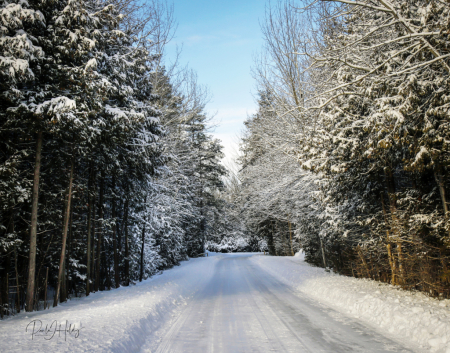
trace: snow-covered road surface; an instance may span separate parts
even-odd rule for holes
[[[156,353],[239,352],[410,352],[407,349],[358,322],[330,309],[317,304],[307,297],[295,292],[290,288],[249,260],[249,256],[223,256],[214,262],[214,276],[201,287],[185,308],[159,343]],[[148,353],[153,350],[148,346]]]
[[[25,313],[0,321],[0,352],[115,352],[119,353],[192,352],[382,352],[423,352],[450,353],[450,300],[437,301],[422,294],[403,291],[386,284],[336,275],[308,265],[301,256],[291,257],[274,257],[257,254],[220,254],[213,256],[189,260],[174,268],[136,285],[92,294],[86,298],[77,298],[45,311]],[[60,333],[34,336],[26,328],[32,320],[40,320],[44,326],[54,322],[74,324],[82,328],[79,335]]]

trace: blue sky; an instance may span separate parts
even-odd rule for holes
[[[175,37],[167,48],[168,59],[173,58],[176,46],[183,45],[180,63],[188,65],[198,73],[199,84],[208,85],[213,100],[207,105],[207,110],[210,114],[217,113],[214,122],[219,124],[214,133],[223,143],[228,161],[236,147],[236,142],[243,129],[243,122],[248,114],[253,114],[257,108],[252,95],[255,91],[255,84],[251,74],[251,67],[253,63],[253,56],[260,51],[262,44],[262,36],[259,23],[264,17],[265,0],[229,0],[225,1],[203,0],[174,0],[174,16],[178,25]]]

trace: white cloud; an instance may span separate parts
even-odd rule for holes
[[[247,116],[254,114],[256,110],[243,107],[220,107],[217,111],[212,123],[217,125],[213,134],[217,138],[221,140],[224,147],[223,151],[225,156],[222,160],[222,164],[226,166],[227,168],[235,170],[236,168],[236,159],[239,155],[239,143],[244,127],[243,122],[246,120]]]
[[[215,120],[219,120],[227,122],[228,121],[235,121],[237,120],[242,121],[246,119],[248,115],[252,115],[257,111],[254,109],[250,109],[243,107],[239,107],[237,108],[233,107],[231,108],[218,108],[217,110],[217,114],[215,118]]]
[[[216,125],[215,132],[219,134],[229,134],[230,136],[240,134],[244,128],[244,122],[248,116],[253,114],[255,112],[253,109],[241,108],[220,108],[215,115],[213,120],[211,124]]]
[[[236,158],[240,155],[239,146],[240,138],[237,133],[213,133],[214,137],[220,139],[222,142],[222,146],[224,147],[223,151],[225,156],[222,160],[222,164],[226,167],[230,169],[235,169],[236,162]]]

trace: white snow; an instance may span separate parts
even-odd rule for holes
[[[90,69],[95,70],[97,68],[97,64],[98,64],[96,59],[94,58],[91,59],[87,62],[85,66],[85,70],[84,71],[86,72]]]
[[[332,274],[306,264],[300,252],[293,257],[273,257],[260,254],[225,254],[209,253],[208,257],[193,259],[137,285],[93,294],[86,298],[74,299],[49,310],[31,313],[23,313],[0,322],[0,352],[194,352],[269,352],[346,352],[350,350],[358,352],[449,352],[450,302],[431,299],[422,294],[405,292],[373,281],[354,279]],[[70,334],[56,333],[54,338],[31,335],[32,325],[25,329],[32,320],[39,320],[45,325],[51,325],[55,319],[60,324],[76,325]]]
[[[113,115],[115,120],[122,119],[134,118],[137,119],[143,119],[145,118],[144,114],[135,112],[133,109],[128,111],[122,110],[122,109],[118,107],[114,107],[107,105],[105,105],[105,112],[108,114]]]
[[[15,77],[17,73],[24,73],[28,70],[29,64],[27,60],[15,58],[7,57],[0,56],[0,68],[6,67],[10,67],[8,69],[9,74],[11,77]]]
[[[318,301],[337,310],[342,313],[349,315],[369,324],[392,337],[396,337],[400,340],[409,340],[429,352],[441,352],[450,353],[450,300],[439,300],[430,298],[422,293],[405,291],[392,286],[371,280],[346,277],[326,272],[320,268],[315,268],[304,262],[304,257],[303,253],[297,253],[294,258],[268,257],[252,257],[252,260],[264,269],[288,285]]]
[[[110,291],[93,293],[88,297],[72,300],[49,310],[30,313],[22,313],[12,318],[0,321],[0,352],[119,352],[137,352],[149,337],[151,332],[156,331],[165,321],[169,320],[172,309],[178,306],[184,306],[186,302],[204,281],[208,280],[213,275],[213,266],[204,266],[205,259],[193,259],[182,263],[179,267],[172,269],[134,286],[121,288]],[[32,324],[29,328],[29,332],[25,332],[27,325],[33,320],[41,320],[44,326],[50,325],[56,320],[64,326],[67,320],[68,324],[75,324],[78,328],[82,325],[78,339],[74,334],[65,337],[63,332],[59,338],[58,332],[52,339],[50,334],[45,338],[36,336],[32,339]]]
[[[64,96],[60,96],[44,102],[40,104],[36,105],[30,105],[30,106],[35,114],[41,114],[46,113],[50,115],[52,114],[57,115],[61,113],[76,109],[76,103],[75,101]]]

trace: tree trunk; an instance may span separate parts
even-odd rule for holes
[[[400,240],[398,243],[397,241],[397,250],[399,267],[399,271],[400,275],[399,277],[401,281],[402,282],[398,284],[405,284],[406,282],[406,275],[404,267],[404,259],[403,257],[402,244]]]
[[[91,264],[91,268],[90,268],[92,280],[91,281],[91,290],[95,290],[95,262],[96,260],[95,255],[95,251],[96,229],[96,213],[97,207],[94,206],[96,205],[97,191],[96,178],[95,173],[93,179],[94,187],[93,185],[94,196],[92,202],[93,217],[92,218],[92,234],[91,251],[91,255],[90,255],[92,259]]]
[[[142,242],[141,246],[140,263],[140,274],[139,281],[142,282],[144,269],[144,249],[145,237],[146,225],[144,221],[144,223],[142,233]]]
[[[30,242],[29,259],[27,288],[26,299],[26,311],[29,312],[33,311],[35,288],[36,257],[37,248],[36,247],[37,225],[39,184],[41,161],[41,154],[43,139],[42,132],[38,132],[37,137],[36,155],[35,164],[32,197],[31,223],[30,234]]]
[[[122,202],[120,202],[120,207],[118,208],[123,208],[122,218],[121,227],[117,227],[117,248],[119,263],[120,265],[120,257],[122,253],[122,238],[124,230],[124,220],[125,208],[122,204]],[[120,266],[119,269],[120,271]],[[119,230],[120,228],[120,232]]]
[[[3,314],[8,314],[8,309],[9,311],[8,304],[9,297],[8,288],[8,274],[10,269],[11,253],[10,251],[5,254],[0,254],[0,315],[3,319]],[[5,237],[9,234],[14,234],[14,218],[13,209],[11,211]]]
[[[8,281],[9,277],[8,278],[10,267],[10,263],[11,259],[10,256],[10,252],[8,252],[6,256],[5,263],[3,269],[0,270],[3,274],[1,280],[1,291],[0,295],[1,297],[2,307],[0,307],[0,309],[2,312],[2,318],[3,316],[4,315],[8,315],[9,309],[8,305],[9,295],[9,285]]]
[[[3,297],[4,289],[4,280],[2,276],[0,276],[0,319],[3,319],[4,313]]]
[[[140,259],[140,276],[139,281],[142,282],[144,269],[144,248],[145,240],[146,222],[146,218],[144,214],[144,220],[142,234],[142,239]],[[147,201],[147,195],[145,198],[144,205],[146,205]]]
[[[63,279],[65,259],[66,247],[67,237],[71,207],[72,191],[73,180],[74,164],[73,156],[72,158],[69,181],[69,185],[67,197],[67,202],[64,219],[64,226],[62,238],[62,246],[59,267],[58,279],[56,291],[53,306],[56,307],[58,303],[61,287]]]
[[[275,252],[274,239],[274,222],[272,221],[269,222],[267,229],[267,233],[268,241],[267,241],[269,253],[272,257],[273,256],[277,253]],[[272,233],[269,228],[270,224],[272,225]]]
[[[60,291],[59,302],[65,302],[67,301],[66,292],[66,260],[68,255],[66,254],[65,257],[65,259],[63,263],[63,268],[62,272],[61,285]],[[67,251],[65,252],[67,253]],[[67,249],[67,246],[66,247]]]
[[[395,182],[391,168],[385,168],[385,172],[386,182],[388,193],[389,199],[392,224],[391,228],[393,233],[396,237],[395,242],[397,246],[398,260],[398,264],[399,272],[397,282],[400,283],[404,283],[405,273],[403,263],[402,249],[399,226],[399,223],[397,215],[397,201],[395,193]]]
[[[128,207],[129,209],[128,203],[128,199],[126,199],[125,204],[124,224],[125,246],[125,286],[129,286],[130,282],[129,265],[129,253],[128,234],[128,214],[129,212]]]
[[[98,206],[99,216],[98,222],[99,222],[98,230],[97,249],[96,275],[95,290],[97,291],[100,289],[104,290],[103,284],[100,286],[101,278],[101,274],[100,274],[102,254],[101,255],[102,245],[103,221],[104,214],[103,210],[103,206],[104,180],[104,173],[102,170],[101,174],[100,187],[99,202]]]
[[[395,215],[397,206],[396,203],[396,197],[395,193],[396,191],[395,187],[395,183],[392,170],[390,168],[386,167],[384,171],[385,173],[385,179],[388,193],[390,206],[391,214]]]
[[[442,169],[439,164],[434,170],[434,174],[436,182],[438,186],[443,206],[444,214],[447,218],[449,210],[448,209],[448,205],[446,199],[446,195],[445,184],[444,179],[442,173]]]
[[[397,273],[394,256],[393,257],[392,250],[392,246],[389,231],[390,230],[386,229],[386,234],[387,242],[386,246],[388,255],[388,259],[391,270],[391,284],[396,286],[397,282]],[[384,202],[383,193],[380,194],[381,200],[383,213],[387,227],[388,223],[386,207]]]
[[[45,282],[44,287],[45,285],[44,300],[44,310],[46,309],[47,305],[47,297],[48,281],[48,275],[49,269],[47,266],[46,271],[46,275]]]
[[[322,254],[323,264],[325,269],[327,268],[326,261],[325,252],[322,238],[319,236],[321,248]]]
[[[111,290],[112,284],[111,265],[112,265],[111,255],[109,252],[108,256],[109,254],[108,258],[106,255],[106,251],[104,251],[105,257],[105,264],[104,269],[106,269],[106,271],[107,287],[108,290]]]
[[[106,251],[104,248],[101,253],[101,260],[100,277],[101,281],[100,282],[100,290],[103,291],[104,291],[107,286],[109,286],[109,277],[107,271],[107,262]]]
[[[16,312],[19,313],[20,313],[20,288],[18,271],[17,256],[17,252],[15,248],[14,250],[15,262],[15,266],[16,284],[17,293],[16,302]]]
[[[91,236],[92,218],[91,220],[92,212],[92,168],[90,165],[89,169],[88,190],[88,213],[87,218],[88,216],[87,223],[87,250],[86,254],[87,260],[87,265],[86,288],[86,296],[90,295],[91,284],[90,286],[91,276],[91,242],[92,234]]]
[[[4,314],[3,297],[3,285],[4,287],[3,277],[0,277],[0,319],[3,319]]]
[[[6,308],[5,304],[7,303],[8,293],[7,295],[6,288],[6,278],[7,272],[6,268],[7,264],[5,262],[8,260],[4,258],[7,256],[0,256],[0,318],[3,319],[3,317],[6,312],[5,308]]]
[[[65,298],[68,298],[69,290],[71,288],[70,263],[70,257],[72,252],[73,244],[73,207],[71,207],[70,216],[69,222],[68,245],[67,257],[65,265],[66,284],[65,287]]]
[[[290,243],[290,248],[291,256],[294,256],[293,244],[292,243],[292,238],[291,223],[289,219],[288,222],[289,229]]]
[[[395,260],[392,253],[392,244],[390,243],[387,244],[387,249],[389,262],[391,269],[391,283],[392,285],[396,285],[397,283],[397,272],[396,267]]]
[[[117,230],[116,209],[116,201],[114,197],[115,195],[115,175],[113,175],[113,184],[112,188],[113,192],[112,205],[112,216],[114,220],[113,233],[113,240],[114,262],[114,271],[115,287],[119,289],[120,283],[119,262],[118,256],[117,245]]]
[[[358,252],[360,256],[362,262],[367,273],[368,278],[371,278],[371,275],[370,270],[367,263],[361,248],[362,247],[358,246]]]

